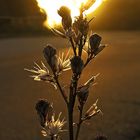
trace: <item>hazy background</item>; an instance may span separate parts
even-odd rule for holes
[[[108,47],[85,69],[80,81],[80,83],[84,83],[94,74],[101,73],[97,80],[98,84],[90,89],[90,95],[85,110],[98,99],[99,99],[98,107],[104,112],[104,116],[97,116],[90,121],[90,126],[88,122],[82,127],[81,131],[80,140],[93,140],[94,137],[99,134],[103,134],[108,136],[109,140],[140,140],[140,30],[140,0],[108,0],[95,12],[96,19],[91,25],[93,30],[103,37],[102,43],[108,44]],[[39,12],[39,9],[36,4],[35,0],[0,0],[0,111],[0,140],[47,140],[41,136],[39,124],[36,112],[34,108],[35,104],[39,98],[45,98],[54,103],[54,107],[57,113],[61,111],[63,112],[63,116],[66,116],[66,109],[59,93],[54,90],[52,86],[42,82],[36,82],[31,79],[28,72],[24,71],[24,68],[32,68],[34,61],[40,64],[41,60],[45,62],[42,52],[43,49],[46,44],[52,44],[61,51],[65,51],[68,45],[68,41],[62,39],[54,36],[49,36],[50,32],[41,25],[45,19],[45,16]],[[68,84],[71,77],[71,73],[70,71],[63,74],[60,79],[61,84]],[[63,140],[68,140],[65,132]],[[77,119],[77,111],[73,116]]]
[[[47,31],[46,30],[42,25],[43,22],[46,18],[40,11],[35,0],[0,0],[0,34],[2,36],[1,34],[11,33],[18,33],[16,34],[25,33],[30,33],[34,34],[38,32],[39,33],[44,33]],[[95,21],[93,23],[92,27],[95,31],[95,29],[100,30],[98,29],[107,30],[139,30],[140,28],[140,15],[139,17],[140,9],[140,1],[138,0],[107,0],[99,9],[90,17],[94,17],[93,16],[97,17]]]

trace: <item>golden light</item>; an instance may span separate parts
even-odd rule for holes
[[[62,6],[68,6],[71,11],[71,15],[73,20],[74,18],[74,17],[79,15],[80,13],[79,9],[80,9],[81,4],[83,3],[83,4],[87,2],[89,0],[36,0],[38,4],[38,5],[43,12],[47,15],[47,19],[44,24],[45,26],[49,26],[53,27],[57,25],[60,25],[61,21],[61,17],[57,14],[57,10]],[[86,11],[85,10],[85,14],[87,14],[87,15],[93,12],[102,4],[104,0],[96,0],[94,4]]]

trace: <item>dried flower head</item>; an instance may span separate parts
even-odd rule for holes
[[[87,86],[82,86],[78,88],[77,93],[78,100],[81,106],[84,105],[87,100],[89,93],[89,87]]]
[[[90,36],[89,40],[91,48],[91,51],[94,52],[97,50],[101,42],[102,38],[97,34],[94,34]]]
[[[94,116],[101,112],[101,111],[102,110],[98,109],[97,105],[98,99],[87,111],[85,114],[84,119],[86,120],[90,119]]]
[[[64,125],[66,122],[65,123],[64,119],[60,120],[61,112],[56,120],[55,119],[55,115],[53,115],[51,121],[45,123],[45,126],[41,132],[42,132],[43,136],[48,137],[53,137],[51,136],[55,137],[59,135],[58,134],[64,131],[66,131],[62,129]]]
[[[58,14],[62,17],[62,24],[64,29],[66,30],[70,28],[72,24],[71,12],[69,8],[65,6],[63,6],[58,10]]]
[[[69,50],[65,56],[63,52],[61,54],[60,52],[58,56],[56,52],[56,51],[52,46],[48,45],[45,49],[44,47],[44,55],[47,61],[47,62],[53,71],[54,72],[56,72],[58,74],[63,71],[67,71],[68,70],[71,68],[70,65],[70,57],[69,52],[70,52]]]
[[[37,63],[33,63],[35,64],[34,69],[23,69],[25,70],[35,74],[35,75],[30,76],[33,77],[35,81],[44,81],[53,85],[56,90],[57,88],[54,78],[53,80],[53,76],[51,75],[50,74],[48,69],[43,62],[40,63],[42,64],[40,67]]]
[[[93,85],[96,79],[99,74],[95,75],[97,76],[92,76],[83,86],[79,87],[77,91],[77,95],[80,105],[84,105],[87,100],[89,93],[89,89],[91,85]]]
[[[107,46],[105,45],[101,45],[101,41],[102,39],[98,34],[95,34],[91,35],[89,39],[90,47],[88,51],[90,53],[95,56],[100,52]]]
[[[70,61],[71,56],[69,55],[70,51],[70,48],[65,56],[64,52],[60,53],[59,52],[58,60],[59,62],[58,63],[59,71],[57,72],[65,71],[69,70],[70,68],[71,70]]]
[[[78,37],[78,35],[82,34],[81,35],[87,36],[89,28],[89,21],[88,23],[87,18],[79,17],[77,17],[74,22],[73,25],[73,29],[77,35]],[[80,33],[80,34],[79,34],[79,33]]]
[[[43,51],[44,55],[44,56],[49,64],[50,60],[51,62],[50,58],[51,60],[51,56],[52,58],[55,54],[56,56],[56,49],[50,45],[48,44],[44,49]]]
[[[88,86],[89,87],[94,84],[95,81],[100,74],[99,72],[97,75],[91,77],[84,85],[84,86]]]
[[[36,109],[40,119],[40,123],[42,127],[44,127],[46,122],[47,122],[51,121],[53,114],[54,113],[52,104],[50,104],[47,100],[41,99],[43,100],[39,100],[36,104],[35,109]]]
[[[34,78],[34,80],[39,81],[44,81],[48,80],[49,77],[50,79],[49,71],[46,66],[45,66],[43,62],[41,62],[42,66],[40,66],[36,63],[34,61],[35,67],[34,65],[34,69],[27,69],[25,68],[24,70],[37,74],[32,76],[30,76]]]
[[[44,49],[43,51],[44,55],[45,58],[47,62],[53,71],[56,72],[58,68],[58,59],[56,53],[56,49],[50,45],[47,45]]]
[[[71,16],[71,12],[69,8],[65,6],[61,6],[59,10],[58,9],[58,14],[63,18],[65,18],[69,16]]]
[[[83,60],[81,59],[82,58],[78,56],[74,56],[71,60],[71,67],[74,74],[80,75],[83,69],[84,65]]]

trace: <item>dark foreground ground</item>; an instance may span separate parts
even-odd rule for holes
[[[108,136],[110,140],[140,140],[140,62],[140,32],[99,32],[103,37],[104,42],[109,44],[109,47],[104,50],[89,67],[87,67],[83,74],[81,82],[85,82],[92,74],[102,73],[97,80],[99,84],[92,88],[90,93],[89,102],[86,107],[88,107],[99,97],[99,106],[102,110],[104,114],[103,116],[98,116],[92,119],[90,125],[87,122],[81,130],[81,140],[93,140],[94,136],[98,134],[104,134]],[[3,39],[0,40],[0,111],[0,140],[41,140],[45,139],[41,136],[36,113],[34,109],[35,104],[38,98],[46,98],[50,101],[53,101],[57,112],[62,111],[64,116],[66,112],[64,104],[59,95],[51,86],[41,82],[36,82],[27,76],[30,74],[23,70],[26,67],[31,68],[33,61],[40,62],[43,58],[42,52],[43,46],[47,43],[51,43],[60,48],[66,47],[67,41],[64,46],[62,42],[59,38],[43,37],[38,37],[34,38],[25,38]],[[62,74],[63,80],[67,82],[70,78],[71,72]],[[66,135],[64,140],[67,140]]]

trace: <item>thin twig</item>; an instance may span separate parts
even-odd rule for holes
[[[54,74],[54,78],[59,89],[62,96],[64,100],[67,105],[67,107],[69,103],[65,94],[59,82],[57,75],[54,73],[52,74]]]
[[[89,63],[89,62],[95,57],[91,56],[89,58],[88,56],[86,63],[85,61],[84,67],[86,67]]]

